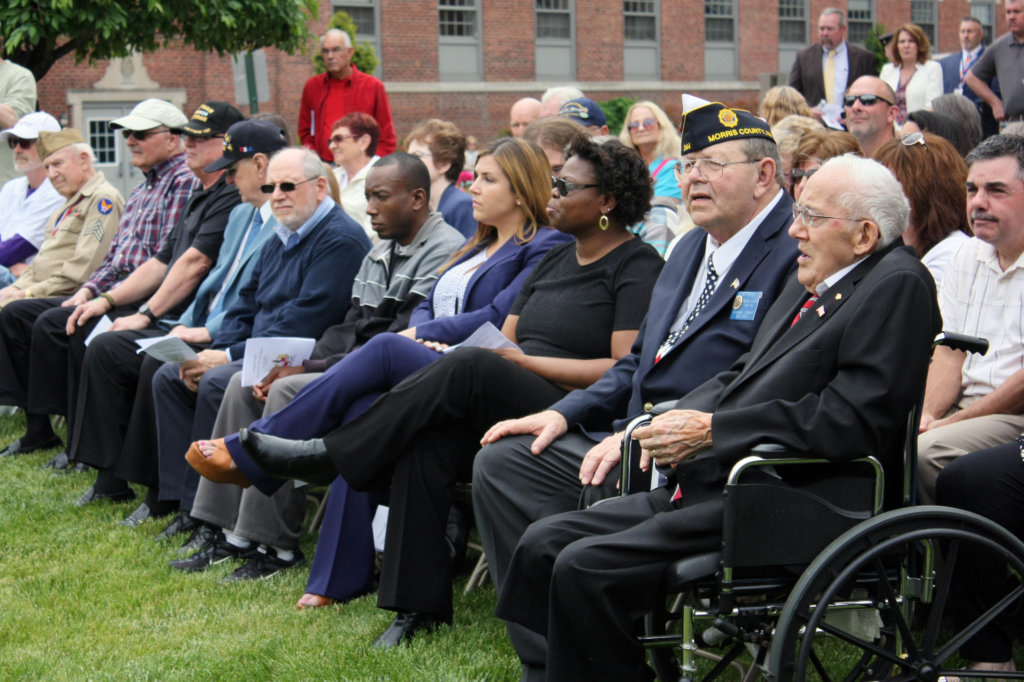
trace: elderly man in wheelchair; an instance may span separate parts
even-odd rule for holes
[[[664,486],[534,522],[519,542],[498,599],[497,615],[546,636],[548,680],[638,680],[650,675],[637,627],[641,617],[664,610],[667,591],[691,590],[699,599],[682,620],[683,680],[694,678],[691,609],[706,608],[719,634],[757,649],[754,667],[780,679],[831,679],[829,654],[819,651],[819,634],[834,634],[843,670],[838,679],[937,679],[948,672],[943,664],[971,633],[941,640],[941,615],[949,582],[933,581],[934,565],[963,544],[980,543],[988,549],[1013,539],[979,518],[930,506],[926,533],[901,510],[872,519],[870,533],[842,532],[887,507],[897,507],[914,483],[902,476],[907,431],[922,393],[932,342],[941,327],[933,279],[898,239],[908,224],[909,208],[898,181],[878,163],[860,158],[842,157],[828,161],[807,184],[789,230],[800,247],[797,275],[769,311],[749,353],[629,434],[643,450],[643,468],[652,459],[666,478]],[[774,446],[764,466],[748,467],[741,496],[729,476],[734,466],[761,444]],[[748,594],[788,601],[785,605],[748,607],[742,574],[753,572],[759,580]],[[807,465],[785,466],[793,456],[822,458],[824,475],[809,474]],[[610,468],[607,461],[584,461],[581,481]],[[717,583],[718,593],[702,603],[701,578]],[[753,549],[735,549],[735,538],[723,536],[723,516],[727,534],[752,543]],[[924,622],[924,636],[916,638],[911,630]],[[934,617],[925,612],[927,604],[938,607]],[[844,608],[861,610],[844,619]],[[816,560],[819,549],[839,536]],[[651,656],[660,676],[664,665]]]

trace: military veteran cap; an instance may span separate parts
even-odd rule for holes
[[[44,160],[55,152],[63,148],[76,143],[84,143],[85,141],[80,132],[72,128],[65,128],[57,132],[45,131],[39,132],[36,144],[40,159]]]
[[[220,101],[209,101],[200,105],[186,124],[180,126],[180,133],[194,137],[209,137],[225,134],[230,127],[244,118],[242,114],[233,106],[226,102]]]
[[[693,153],[713,145],[727,141],[754,138],[762,138],[775,142],[766,121],[745,110],[729,108],[720,103],[709,102],[696,97],[684,94],[681,130],[682,141],[681,154]]]
[[[138,103],[127,116],[110,121],[109,127],[113,129],[124,128],[129,130],[138,131],[148,130],[162,126],[175,130],[185,124],[188,119],[178,108],[169,102],[155,98],[149,98]]]
[[[565,117],[576,121],[584,126],[604,126],[606,123],[606,117],[603,111],[595,101],[586,97],[567,100],[559,110],[557,115],[561,117]]]
[[[276,125],[266,120],[243,120],[232,125],[224,136],[222,156],[207,166],[204,170],[211,173],[222,169],[241,159],[250,158],[259,152],[268,155],[288,145],[282,130]]]

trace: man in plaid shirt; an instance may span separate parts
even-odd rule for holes
[[[190,196],[201,183],[186,165],[183,143],[177,130],[189,120],[176,106],[162,100],[148,99],[138,104],[124,121],[123,129],[133,164],[145,174],[145,181],[134,189],[129,196],[109,252],[100,266],[77,292],[69,298],[20,299],[6,306],[0,316],[0,402],[29,407],[31,415],[26,435],[6,448],[2,454],[9,455],[60,445],[60,441],[50,429],[49,412],[64,413],[66,405],[52,411],[49,404],[38,411],[29,400],[29,354],[36,320],[45,312],[61,306],[67,315],[78,305],[92,299],[132,273],[137,267],[152,257],[165,243],[172,229],[179,221]],[[66,381],[48,393],[66,398]]]

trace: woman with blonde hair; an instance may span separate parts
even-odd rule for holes
[[[793,87],[786,85],[779,85],[771,88],[765,93],[758,112],[758,116],[765,120],[772,127],[788,115],[797,115],[807,117],[813,117],[814,113],[807,103],[803,95]]]
[[[897,29],[885,51],[891,62],[884,65],[879,77],[893,89],[896,95],[896,105],[899,110],[897,124],[902,125],[910,112],[928,108],[934,99],[943,94],[943,79],[941,65],[936,61],[930,59],[930,44],[928,38],[920,27],[908,22]]]
[[[771,127],[771,132],[778,146],[781,162],[781,171],[788,187],[791,182],[791,170],[794,165],[794,154],[804,136],[813,132],[819,132],[823,133],[827,131],[826,127],[818,121],[812,118],[798,115],[789,115]]]
[[[788,189],[794,199],[799,200],[803,188],[807,179],[823,165],[826,160],[849,153],[861,155],[861,149],[856,139],[852,134],[842,131],[823,131],[809,133],[803,136],[793,155],[793,167],[790,173],[791,180]]]
[[[680,157],[681,141],[675,127],[664,110],[652,101],[639,101],[631,106],[627,112],[619,139],[625,146],[637,150],[646,164],[654,184],[654,197],[671,197],[680,202],[682,197],[673,172],[674,162]]]

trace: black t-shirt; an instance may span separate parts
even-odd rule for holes
[[[647,311],[653,288],[664,262],[654,248],[635,238],[622,244],[596,262],[582,266],[577,263],[575,241],[556,246],[537,264],[524,284],[509,314],[519,315],[516,331],[517,343],[528,355],[582,359],[611,357],[611,336],[613,331],[638,329]]]
[[[223,176],[210,187],[193,192],[181,217],[155,258],[161,262],[167,264],[169,272],[173,265],[190,246],[194,247],[215,263],[218,257],[230,213],[241,201],[236,186],[227,184]],[[177,319],[188,306],[195,294],[195,289],[173,308],[164,313],[164,318]]]

